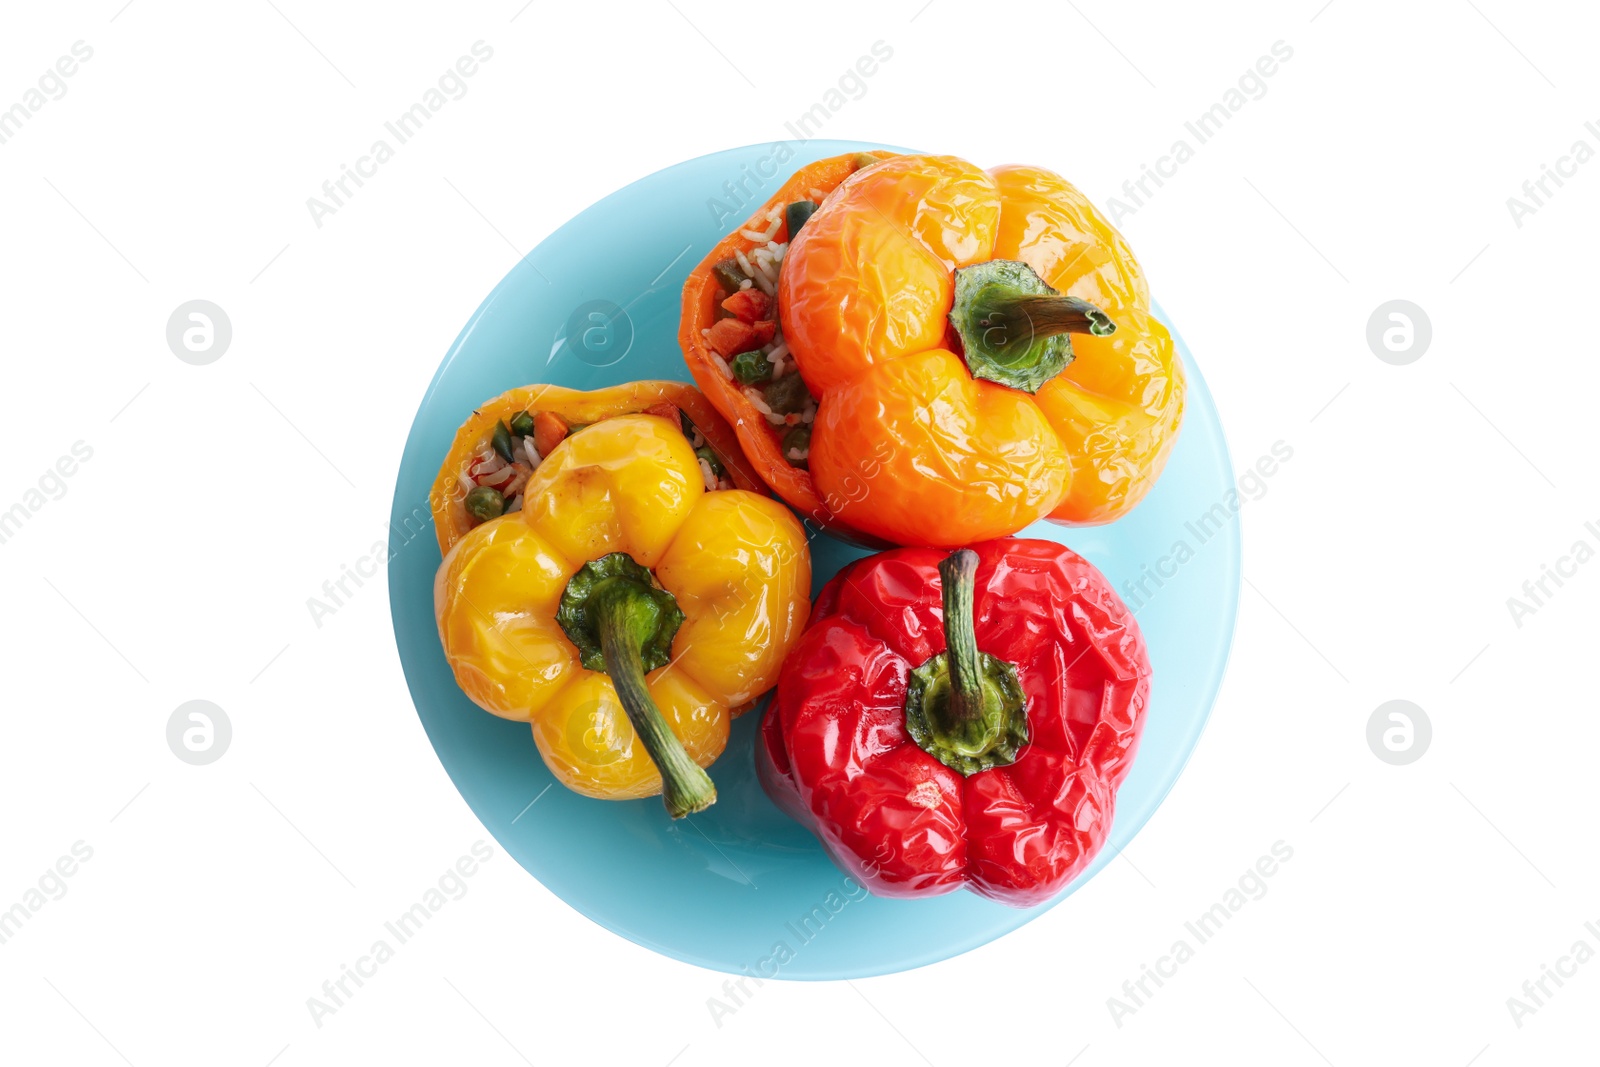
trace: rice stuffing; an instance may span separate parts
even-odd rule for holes
[[[816,416],[817,404],[797,372],[796,362],[783,337],[776,304],[777,288],[788,243],[774,240],[785,219],[784,208],[772,208],[765,216],[766,230],[753,229],[754,220],[737,232],[753,246],[747,250],[735,250],[732,257],[715,265],[714,272],[723,290],[722,318],[702,333],[713,362],[724,378],[736,383],[753,408],[764,417],[785,458],[794,466],[805,466],[809,457],[809,429]],[[809,189],[813,207],[825,197],[821,190]]]
[[[535,442],[536,433],[548,435],[547,450],[558,446],[567,436],[586,427],[572,425],[552,413],[522,412],[507,422],[497,422],[486,442],[464,463],[456,478],[462,504],[475,524],[523,510],[525,489],[544,458]],[[697,426],[674,405],[664,400],[644,412],[665,417],[679,425],[695,452],[703,483],[708,491],[735,488],[724,465]],[[531,428],[540,420],[548,421],[543,429],[527,433],[513,432],[510,427]]]

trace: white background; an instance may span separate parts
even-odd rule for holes
[[[0,551],[6,671],[0,909],[17,902],[79,840],[94,854],[0,951],[0,1059],[74,1064],[567,1063],[1035,1063],[1496,1064],[1593,1062],[1600,961],[1583,966],[1518,1026],[1506,1002],[1600,923],[1600,867],[1594,856],[1594,623],[1600,563],[1586,564],[1518,627],[1505,603],[1600,521],[1594,459],[1597,160],[1516,225],[1505,202],[1600,121],[1592,7],[1480,0],[1119,5],[1095,0],[987,14],[949,0],[806,5],[769,13],[686,0],[616,9],[521,0],[321,6],[300,0],[100,0],[8,7],[0,17],[0,107],[10,106],[80,39],[94,55],[0,151],[3,392],[0,511],[18,502],[81,439],[94,454]],[[880,39],[894,54],[821,133],[1058,168],[1104,204],[1281,40],[1294,56],[1122,226],[1210,382],[1241,471],[1281,439],[1294,453],[1245,511],[1244,590],[1232,662],[1211,723],[1184,777],[1129,851],[1066,904],[995,944],[914,973],[831,985],[770,982],[718,1026],[707,1006],[724,977],[657,957],[585,921],[497,850],[469,888],[319,1029],[305,1003],[484,834],[440,767],[410,706],[378,581],[316,627],[305,602],[383,536],[399,452],[421,392],[466,317],[522,252],[601,195],[679,159],[778,138]],[[319,229],[304,204],[480,38],[495,55],[419,136]],[[1295,852],[1229,925],[1119,1027],[1106,1003],[1281,839]],[[186,366],[166,346],[167,316],[195,297],[221,304],[233,321],[232,347],[212,366]],[[1417,763],[1390,767],[1368,749],[1365,724],[1379,703],[1400,697],[1426,709],[1434,741]],[[166,747],[168,715],[197,697],[225,708],[235,737],[219,763],[188,767]],[[1426,309],[1432,346],[1406,367],[1380,362],[1365,341],[1369,314],[1397,297]]]

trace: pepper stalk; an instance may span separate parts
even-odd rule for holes
[[[977,650],[974,614],[974,590],[978,555],[963,547],[944,559],[939,566],[942,589],[943,624],[947,648],[910,672],[906,702],[906,725],[914,741],[933,757],[967,777],[982,770],[1012,764],[1029,737],[1026,709],[1016,665]]]
[[[638,739],[661,774],[663,803],[673,819],[704,810],[716,801],[716,788],[707,773],[691,758],[650,695],[645,674],[670,662],[672,640],[685,618],[674,597],[656,583],[649,570],[623,552],[614,552],[585,564],[566,585],[555,618],[579,652],[580,663],[587,669],[607,672]]]
[[[993,260],[957,270],[950,322],[962,342],[963,356],[972,375],[1033,394],[1074,360],[1070,337],[1073,332],[1108,337],[1117,326],[1103,311],[1083,299],[1060,294],[1025,263],[1008,260]]]

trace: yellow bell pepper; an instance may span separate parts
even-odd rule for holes
[[[434,600],[441,640],[459,685],[478,705],[499,716],[531,722],[535,742],[555,778],[580,794],[603,799],[633,799],[661,793],[673,818],[706,808],[716,793],[704,769],[722,753],[732,710],[769,690],[809,616],[810,563],[804,531],[792,513],[776,500],[741,489],[706,490],[697,456],[679,425],[655,415],[626,413],[570,434],[545,457],[528,482],[521,510],[484,522],[462,535],[440,565]]]

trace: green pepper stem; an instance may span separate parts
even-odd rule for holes
[[[606,669],[636,734],[661,775],[663,784],[663,801],[670,816],[675,819],[703,810],[716,802],[716,788],[708,775],[688,754],[679,738],[673,733],[646,686],[640,629],[653,623],[650,598],[627,579],[612,578],[594,591],[597,627]]]
[[[966,734],[969,724],[976,724],[984,718],[982,683],[974,620],[974,586],[978,558],[975,552],[962,548],[946,557],[939,565],[942,586],[943,626],[946,639],[951,685],[942,732],[948,735]]]
[[[1112,319],[1089,302],[1056,291],[1025,263],[1012,260],[993,260],[957,269],[950,323],[960,338],[963,357],[972,375],[1033,394],[1058,374],[1074,359],[1070,335],[1074,333],[1105,337],[1117,329]]]
[[[939,563],[946,649],[912,670],[907,684],[906,729],[920,748],[964,776],[1014,762],[1028,738],[1026,703],[1016,665],[978,650],[975,629],[975,578],[979,556],[970,549],[959,549]]]
[[[1026,332],[1030,337],[1041,338],[1066,333],[1080,333],[1106,337],[1115,331],[1115,324],[1105,313],[1086,301],[1071,296],[1029,295],[1020,294],[1008,300],[997,300],[989,306],[991,313],[1012,324],[1026,324]]]

